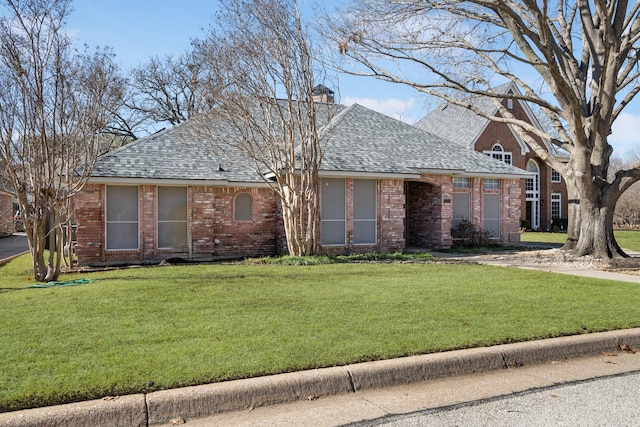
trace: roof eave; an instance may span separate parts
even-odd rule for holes
[[[86,182],[89,184],[101,184],[124,185],[151,185],[174,186],[196,186],[237,187],[241,186],[248,187],[270,187],[266,182],[244,181],[205,179],[170,179],[148,178],[126,177],[92,177]]]

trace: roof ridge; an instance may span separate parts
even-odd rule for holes
[[[358,104],[353,104],[340,110],[324,124],[320,130],[319,135],[320,139],[324,137],[326,133],[327,133],[332,129],[336,127],[344,118],[348,111],[352,110],[354,105]]]

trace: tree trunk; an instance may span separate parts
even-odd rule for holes
[[[574,250],[579,240],[581,223],[580,218],[580,200],[574,177],[569,178],[565,177],[565,184],[567,188],[568,202],[568,211],[567,238],[562,248],[564,250]]]
[[[591,179],[575,180],[580,196],[580,234],[573,253],[578,256],[591,255],[596,258],[605,259],[628,257],[616,243],[613,231],[613,219],[616,203],[619,193],[610,187],[600,187],[594,184]]]

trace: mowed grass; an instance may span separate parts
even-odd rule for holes
[[[605,281],[533,271],[466,264],[408,263],[364,263],[303,266],[263,265],[198,265],[127,269],[63,277],[68,280],[83,277],[95,279],[94,283],[70,287],[33,289],[28,257],[19,257],[0,269],[0,412],[122,394],[133,393],[372,360],[581,333],[640,326],[640,285]]]
[[[567,237],[566,233],[556,233],[534,232],[525,232],[520,235],[522,242],[537,243],[553,243],[564,244]],[[621,248],[636,251],[640,251],[640,231],[634,230],[615,230],[614,235],[618,244]]]

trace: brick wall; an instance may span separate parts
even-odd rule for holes
[[[405,192],[407,199],[407,246],[434,248],[449,248],[452,242],[450,233],[452,213],[452,180],[450,176],[432,175],[424,174],[419,181],[407,181],[405,187]]]
[[[80,193],[75,196],[75,215],[77,226],[76,237],[77,235],[77,244],[76,251],[79,262],[82,265],[97,263],[105,261],[104,252],[105,240],[104,231],[105,227],[104,220],[105,216],[104,205],[104,195],[105,187],[101,185],[87,184]]]
[[[13,217],[15,213],[13,210],[13,197],[11,194],[0,191],[0,237],[9,236],[14,232],[14,228]]]
[[[152,185],[138,186],[139,230],[139,250],[106,250],[105,239],[105,199],[106,185],[88,184],[76,198],[75,212],[77,224],[77,252],[80,265],[111,263],[137,263],[154,262],[175,256],[198,259],[212,259],[216,257],[263,256],[276,254],[280,217],[278,213],[278,199],[269,188],[225,188],[196,186],[188,188],[187,214],[189,219],[188,226],[188,249],[174,250],[157,248],[157,187]],[[253,221],[235,221],[234,216],[234,200],[239,193],[248,193],[253,199]]]
[[[562,217],[567,218],[567,192],[565,183],[551,183],[551,168],[538,158],[534,152],[528,149],[524,154],[516,136],[506,124],[494,122],[489,122],[486,128],[476,142],[474,149],[480,152],[491,150],[494,144],[500,143],[506,152],[512,152],[512,165],[526,171],[527,162],[532,159],[537,163],[540,173],[540,228],[544,230],[548,228],[551,217],[551,193],[557,193],[562,195]],[[511,111],[514,116],[529,121],[524,110],[519,102],[514,101]],[[520,196],[522,210],[520,219],[524,220],[526,215],[525,209],[526,203],[525,180],[523,179],[519,184],[522,190]],[[541,139],[536,135],[535,139],[542,145]]]

